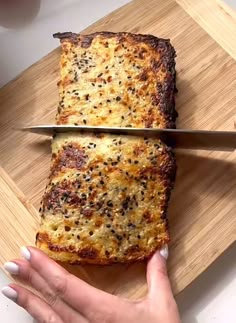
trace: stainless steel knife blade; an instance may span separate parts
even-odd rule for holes
[[[24,131],[31,132],[42,135],[53,136],[58,133],[93,133],[97,134],[106,133],[117,135],[139,136],[149,138],[157,138],[176,148],[189,149],[218,150],[223,151],[232,151],[236,149],[236,131],[214,131],[202,130],[180,129],[168,129],[146,128],[132,128],[110,127],[81,126],[69,125],[37,125],[35,126],[28,126],[18,129]]]

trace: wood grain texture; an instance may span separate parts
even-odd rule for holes
[[[178,127],[221,130],[233,130],[236,107],[236,64],[234,59],[220,46],[173,0],[137,0],[125,6],[88,28],[85,32],[99,31],[103,30],[148,33],[161,37],[170,38],[177,52],[177,84],[179,91],[177,98],[177,109],[179,113]],[[175,189],[171,199],[169,210],[171,240],[169,267],[174,293],[178,293],[202,272],[235,240],[236,234],[235,200],[236,192],[236,153],[177,151],[178,172]],[[50,141],[37,135],[13,132],[12,127],[21,124],[49,123],[54,121],[58,100],[57,81],[59,77],[59,57],[60,49],[56,49],[17,78],[0,90],[0,105],[1,109],[0,130],[1,137],[0,148],[1,153],[0,162],[34,206],[38,208],[49,172],[50,150]],[[118,265],[106,267],[91,266],[81,267],[70,267],[71,271],[97,286],[112,293],[132,298],[142,297],[146,293],[145,263],[124,266]],[[25,238],[34,237],[36,231],[33,226]],[[21,244],[16,238],[16,244]]]
[[[35,238],[32,234],[37,229],[39,218],[38,213],[11,179],[4,170],[0,166],[0,201],[1,219],[1,223],[0,246],[1,244],[0,262],[3,263],[8,260],[15,258],[19,256],[19,248],[25,244],[30,245],[34,244]]]
[[[222,0],[202,0],[198,1],[194,0],[176,0],[176,1],[213,39],[221,45],[223,49],[235,59],[236,59],[236,12],[228,5]]]

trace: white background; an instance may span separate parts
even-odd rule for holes
[[[28,4],[26,10],[22,7],[22,12],[27,12],[28,26],[20,26],[20,18],[18,26],[13,26],[19,17],[10,18],[12,14],[4,16],[3,20],[0,14],[0,38],[1,43],[0,58],[0,86],[2,86],[15,77],[26,68],[41,58],[53,49],[58,46],[58,41],[53,39],[51,35],[58,31],[73,31],[78,32],[105,15],[122,5],[128,2],[128,0],[40,0],[29,1],[27,0],[17,0]],[[190,286],[177,296],[177,300],[180,310],[183,323],[236,323],[236,244],[235,244]],[[17,307],[17,306],[0,295],[0,322],[16,323],[31,323],[34,321],[25,312]],[[6,285],[10,281],[0,268],[0,288]],[[226,0],[235,8],[236,8],[236,0]],[[8,25],[10,28],[1,27],[1,25]],[[18,16],[21,16],[21,10],[18,10]]]

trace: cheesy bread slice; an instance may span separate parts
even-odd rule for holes
[[[52,157],[49,181],[42,200],[41,211],[41,221],[36,244],[52,258],[59,261],[73,263],[109,264],[119,262],[123,263],[145,259],[169,241],[167,222],[167,207],[175,176],[176,164],[172,149],[158,139],[150,139],[131,136],[120,136],[108,134],[67,134],[57,134],[52,141]],[[149,35],[136,35],[128,33],[114,33],[102,32],[89,35],[82,35],[70,33],[55,34],[61,41],[62,46],[61,65],[61,77],[59,83],[60,101],[56,118],[58,124],[134,127],[160,127],[171,128],[175,127],[176,114],[174,97],[175,91],[175,51],[168,40],[162,39]]]

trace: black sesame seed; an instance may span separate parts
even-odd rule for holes
[[[136,226],[136,225],[132,223],[128,223],[128,227],[130,227],[135,228]]]
[[[125,210],[127,210],[129,205],[130,200],[129,197],[125,199],[122,203],[122,208]]]
[[[121,99],[120,95],[119,97],[118,95],[116,98],[116,101],[120,101]]]
[[[112,207],[113,207],[113,204],[111,200],[110,199],[107,203],[107,206]]]

